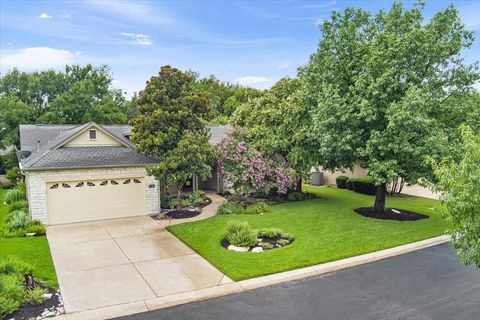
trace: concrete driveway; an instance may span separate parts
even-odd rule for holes
[[[231,281],[215,268],[149,217],[130,218],[48,227],[47,235],[67,314],[72,312],[147,300],[178,293],[210,287]]]

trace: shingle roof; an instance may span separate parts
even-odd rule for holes
[[[35,169],[74,168],[127,166],[134,165],[146,165],[158,163],[156,160],[141,153],[138,153],[133,149],[122,146],[108,146],[106,147],[81,147],[61,148],[52,150],[39,158],[34,162],[30,164],[29,169]]]
[[[21,151],[28,151],[32,153],[26,158],[22,159],[21,164],[22,169],[41,169],[93,167],[112,166],[126,166],[155,164],[156,160],[141,153],[136,152],[133,145],[127,137],[130,133],[131,129],[129,125],[100,125],[93,123],[88,123],[81,125],[19,125],[20,137]],[[94,125],[104,130],[119,140],[125,146],[111,147],[85,147],[63,148],[58,147],[67,140],[92,125]],[[231,128],[230,126],[211,126],[209,129],[211,136],[209,141],[213,145],[217,144],[227,135]]]

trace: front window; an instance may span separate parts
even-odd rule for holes
[[[95,140],[96,138],[96,130],[90,130],[89,132],[89,136],[91,140]]]

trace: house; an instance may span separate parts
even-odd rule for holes
[[[146,168],[157,163],[157,160],[135,151],[135,145],[130,141],[131,131],[129,125],[102,125],[92,122],[82,125],[19,125],[20,139],[19,166],[25,177],[29,207],[32,218],[49,225],[146,215],[160,212],[160,183],[153,177],[148,175]],[[192,187],[218,189],[220,185],[218,171],[215,167],[212,177],[206,181],[199,181],[193,174]],[[210,127],[211,136],[210,143],[217,144],[228,132],[229,126]]]

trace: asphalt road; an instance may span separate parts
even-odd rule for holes
[[[360,319],[414,319],[418,320],[435,319],[475,320],[480,318],[480,271],[474,267],[466,267],[459,262],[453,249],[449,245],[445,244],[321,276],[300,280],[200,302],[176,306],[120,318],[132,320],[163,319],[174,320],[178,319],[209,320],[223,319],[234,320],[246,319],[251,320],[274,319],[333,319],[337,320]]]

